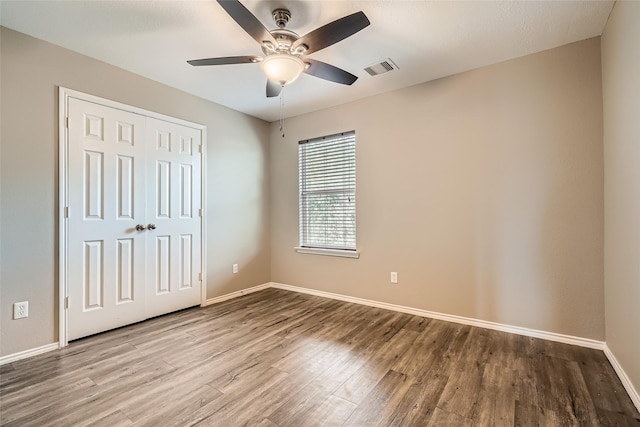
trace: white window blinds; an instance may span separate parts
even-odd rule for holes
[[[351,250],[356,250],[356,193],[355,132],[351,131],[333,135],[299,142],[299,203],[300,247]]]

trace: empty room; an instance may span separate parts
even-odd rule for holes
[[[190,426],[625,426],[640,423],[640,1],[225,0],[0,1],[0,426]]]

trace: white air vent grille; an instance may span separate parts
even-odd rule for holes
[[[388,58],[370,65],[363,69],[372,76],[379,75],[399,68],[391,59]]]

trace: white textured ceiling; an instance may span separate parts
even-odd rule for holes
[[[309,56],[344,69],[360,77],[352,86],[345,86],[304,75],[285,89],[285,115],[290,117],[438,78],[600,35],[613,5],[613,1],[400,1],[393,0],[355,1],[279,0],[275,1],[240,0],[270,30],[276,28],[270,15],[273,8],[284,7],[291,11],[292,18],[287,27],[301,35],[345,15],[363,10],[372,24],[354,36]],[[280,99],[265,97],[265,78],[258,64],[191,67],[185,60],[223,56],[262,55],[260,46],[236,24],[214,0],[157,1],[153,0],[117,1],[17,1],[1,0],[0,21],[2,25],[111,64],[267,121],[278,120]],[[389,57],[398,65],[399,69],[373,78],[362,68]]]

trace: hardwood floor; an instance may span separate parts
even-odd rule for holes
[[[494,331],[435,320],[281,290],[269,289],[204,308],[190,309],[73,342],[67,348],[0,367],[1,424],[9,426],[132,425],[165,426],[181,425],[222,426],[501,426],[640,426],[640,417],[603,352]]]

